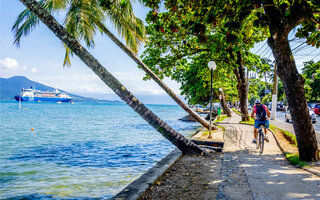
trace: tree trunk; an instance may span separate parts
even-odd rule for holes
[[[265,79],[266,90],[270,88],[269,87],[267,79],[267,73],[265,71],[264,75]]]
[[[224,112],[227,116],[227,117],[231,117],[231,112],[227,105],[225,100],[225,96],[223,91],[224,90],[220,91],[221,99],[220,98],[220,103],[222,107]]]
[[[310,119],[307,103],[305,96],[304,85],[304,80],[302,76],[298,73],[289,44],[289,42],[286,35],[285,35],[280,32],[275,32],[272,37],[268,38],[268,44],[272,50],[276,61],[277,67],[277,75],[281,78],[287,99],[288,103],[297,140],[300,159],[306,161],[315,161],[319,160],[319,151],[317,146],[317,142],[315,132]]]
[[[34,0],[20,0],[24,5],[37,15],[40,20],[64,43],[90,68],[91,68],[96,75],[104,82],[124,101],[145,120],[167,139],[181,150],[183,154],[206,154],[202,149],[180,134],[163,121],[156,115],[151,111],[142,103],[130,92],[111,74],[74,38],[44,9]]]
[[[209,125],[208,121],[203,118],[193,110],[180,99],[164,82],[137,57],[135,55],[130,49],[126,46],[114,35],[101,23],[98,23],[99,27],[116,45],[120,48],[131,58],[152,78],[174,101],[198,122],[208,129],[209,129]],[[215,130],[218,129],[214,126],[211,128]]]
[[[249,117],[247,104],[248,94],[247,80],[245,74],[245,70],[244,70],[242,58],[241,53],[240,51],[237,51],[237,59],[236,63],[238,64],[238,68],[234,69],[233,71],[237,79],[238,84],[237,85],[237,89],[239,97],[240,106],[240,110],[242,117],[241,121],[249,121]]]

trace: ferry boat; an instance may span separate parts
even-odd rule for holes
[[[23,88],[20,95],[16,95],[15,98],[18,101],[25,101],[44,102],[70,102],[72,99],[68,94],[60,92],[57,88],[53,91],[44,91],[36,90],[34,86],[30,86],[32,87],[29,89],[25,89]]]

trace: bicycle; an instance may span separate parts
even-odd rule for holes
[[[260,126],[257,132],[258,132],[258,140],[256,144],[256,148],[259,149],[260,147],[260,154],[264,153],[263,152],[264,146],[265,135],[263,129],[263,127],[265,126],[261,125]]]

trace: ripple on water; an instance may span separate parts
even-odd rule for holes
[[[24,103],[23,107],[29,110],[17,111],[17,103],[10,102],[6,103],[1,102],[2,112],[0,114],[2,131],[0,133],[1,140],[0,149],[0,198],[19,199],[98,199],[102,197],[111,197],[150,168],[171,151],[174,147],[144,121],[126,105],[94,104],[72,104]],[[178,106],[149,106],[151,109],[175,129],[185,134],[191,133],[196,128],[196,123],[187,123],[176,120],[186,114]],[[33,127],[34,131],[29,130]]]

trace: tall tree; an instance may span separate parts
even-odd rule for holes
[[[241,19],[250,18],[253,13],[255,15],[254,26],[261,28],[267,28],[270,35],[267,40],[268,44],[272,51],[277,65],[277,74],[282,81],[291,113],[294,128],[297,139],[300,159],[307,161],[319,160],[319,150],[317,146],[317,142],[314,129],[310,120],[305,96],[304,85],[304,78],[298,73],[292,52],[289,44],[288,35],[293,29],[298,28],[296,36],[301,38],[305,38],[307,43],[313,46],[320,47],[320,0],[301,0],[297,1],[291,0],[282,1],[274,0],[260,0],[256,1],[244,0],[234,0],[226,2],[221,0],[214,1],[215,9],[212,11],[214,18],[221,18],[227,20],[232,20],[240,23],[240,26],[246,26]],[[236,13],[236,17],[229,13]]]
[[[268,39],[268,45],[272,50],[277,66],[277,75],[281,78],[286,94],[292,117],[293,126],[296,134],[298,145],[300,159],[307,161],[315,160],[315,161],[319,160],[319,151],[316,138],[315,131],[310,120],[304,88],[304,78],[298,73],[289,43],[288,34],[299,25],[302,25],[298,30],[297,36],[306,38],[308,44],[319,47],[320,45],[320,2],[317,0],[285,1],[264,0],[254,6],[261,7],[260,17],[258,20],[260,26],[268,25],[270,36]]]
[[[163,121],[151,111],[142,103],[130,92],[114,77],[107,70],[68,32],[55,20],[53,16],[34,0],[19,0],[28,8],[69,48],[106,84],[124,101],[145,120],[167,139],[181,150],[183,154],[205,154],[205,152],[196,145],[189,140],[184,137],[173,129],[167,124]]]
[[[150,25],[146,28],[148,36],[147,47],[143,55],[143,61],[154,71],[161,77],[166,76],[170,76],[176,80],[176,75],[182,68],[189,69],[186,66],[190,60],[198,56],[203,55],[204,63],[213,60],[218,64],[218,68],[223,67],[229,69],[229,73],[233,73],[237,80],[237,88],[243,120],[249,120],[247,105],[248,87],[247,78],[245,72],[247,68],[260,63],[258,56],[251,54],[249,50],[256,41],[264,40],[265,36],[265,32],[252,26],[253,20],[248,20],[246,26],[240,27],[240,23],[234,23],[230,21],[215,19],[208,11],[215,8],[212,3],[203,1],[199,2],[181,1],[168,1],[164,4],[167,8],[162,12],[157,11],[159,1],[146,1],[146,4],[154,9],[148,15],[146,20]],[[238,27],[238,31],[230,32],[231,27]]]
[[[66,28],[76,39],[84,39],[89,47],[94,45],[93,37],[97,28],[106,35],[130,57],[171,97],[174,101],[196,120],[209,130],[209,123],[189,107],[154,73],[126,46],[114,35],[108,29],[103,22],[104,18],[108,17],[115,25],[119,33],[126,39],[127,43],[131,49],[136,50],[137,46],[144,38],[144,31],[142,21],[134,17],[134,16],[130,2],[130,0],[117,0],[113,1],[101,0],[70,0],[71,2],[64,0],[42,0],[42,6],[49,11],[53,11],[56,9],[66,8],[68,4],[70,6],[67,10],[66,24]],[[27,9],[19,15],[19,16],[13,28],[16,33],[16,42],[19,43],[21,36],[29,33],[39,21],[36,16]],[[69,55],[72,51],[68,48],[66,48],[66,55],[64,63],[70,64]],[[214,125],[212,128],[215,129]]]

